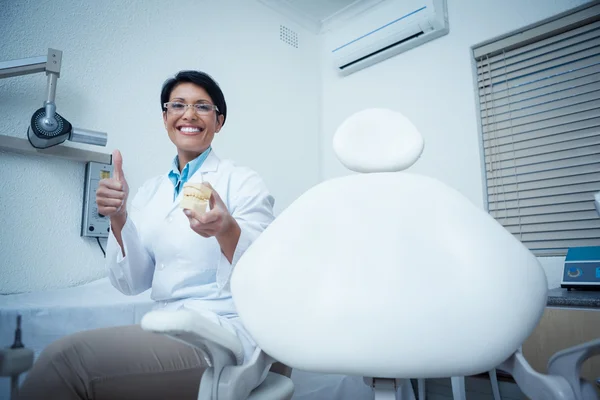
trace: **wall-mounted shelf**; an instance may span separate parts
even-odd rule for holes
[[[100,163],[111,164],[111,154],[103,153],[89,150],[70,147],[61,144],[51,147],[43,149],[37,149],[32,146],[27,139],[2,135],[0,135],[0,150],[3,150],[16,153],[28,155],[51,156],[84,163],[91,161]]]

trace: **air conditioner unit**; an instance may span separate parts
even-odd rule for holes
[[[449,31],[446,0],[387,0],[349,21],[341,28],[330,33],[333,37],[333,48],[331,52],[336,67],[342,75],[347,75],[423,44],[436,38],[446,35]]]

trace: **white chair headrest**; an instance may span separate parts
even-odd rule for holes
[[[350,116],[343,122],[334,134],[333,143],[334,152],[342,164],[352,171],[361,172],[393,172],[403,170],[415,163],[423,151],[424,143],[420,133],[410,120],[400,113],[388,109],[374,108],[361,111]]]

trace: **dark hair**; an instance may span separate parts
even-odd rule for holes
[[[192,83],[204,89],[218,108],[218,114],[223,115],[223,124],[225,123],[227,112],[227,105],[223,93],[215,80],[207,74],[200,71],[187,70],[178,72],[173,78],[170,78],[164,82],[161,93],[161,109],[165,112],[164,103],[168,102],[172,91],[179,83]]]

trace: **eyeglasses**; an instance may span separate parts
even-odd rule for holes
[[[218,107],[216,105],[205,103],[187,104],[179,102],[168,102],[164,104],[164,108],[166,108],[168,113],[174,115],[180,115],[184,113],[188,107],[192,107],[198,115],[205,115],[209,114],[214,111],[219,112]]]

